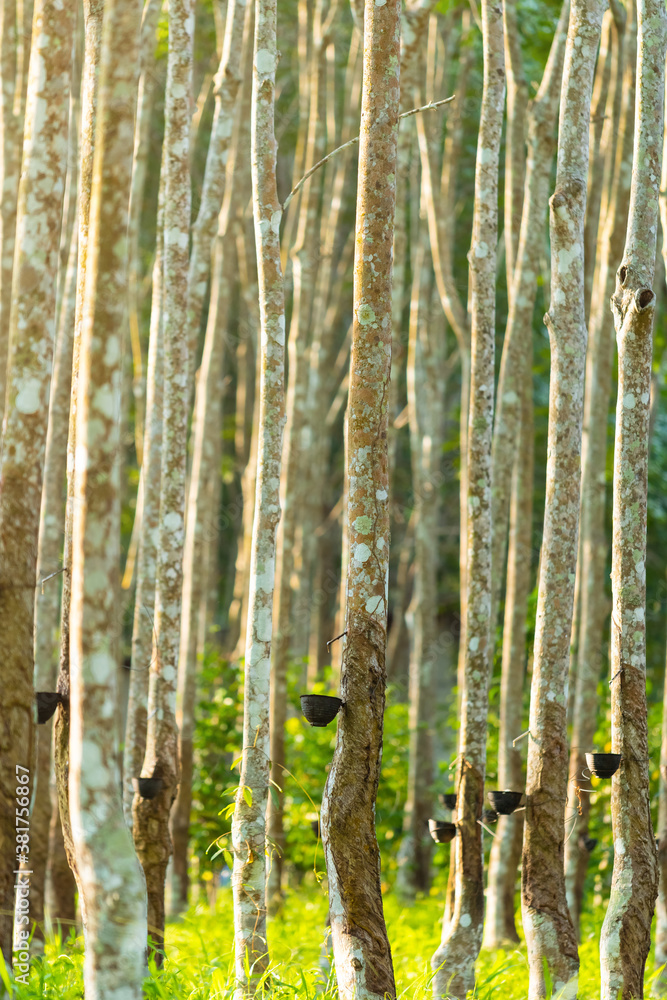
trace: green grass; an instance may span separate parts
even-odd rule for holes
[[[214,914],[207,905],[194,905],[181,922],[168,924],[166,939],[167,957],[163,971],[152,970],[144,992],[150,1000],[177,998],[181,1000],[231,1000],[233,989],[233,920],[231,890],[220,890]],[[320,887],[304,885],[288,894],[282,915],[270,922],[269,941],[271,960],[267,984],[271,998],[330,999],[337,997],[335,982],[327,979],[320,966],[326,914],[326,895]],[[392,949],[399,997],[422,1000],[432,997],[430,959],[440,938],[444,893],[440,887],[411,907],[402,906],[391,891],[385,896],[385,912]],[[82,997],[83,941],[72,936],[66,941],[56,938],[47,942],[44,958],[33,959],[29,986],[5,982],[11,995],[19,1000],[72,1000]],[[524,945],[510,951],[481,952],[475,1000],[497,997],[506,1000],[526,1000],[528,993],[528,970]],[[585,1000],[600,995],[598,936],[605,910],[601,906],[583,916],[579,997]]]

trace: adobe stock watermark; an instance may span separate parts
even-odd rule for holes
[[[16,853],[17,869],[13,872],[17,876],[16,889],[13,953],[13,968],[16,981],[27,985],[29,981],[29,950],[28,946],[30,921],[30,877],[32,873],[29,866],[30,815],[29,811],[30,797],[30,785],[29,768],[16,764]]]

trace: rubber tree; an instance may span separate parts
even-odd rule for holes
[[[217,537],[212,524],[215,514],[210,507],[210,490],[213,479],[219,476],[219,443],[222,422],[220,386],[223,370],[231,289],[229,251],[236,218],[236,188],[234,180],[239,160],[239,130],[238,115],[226,165],[227,173],[224,201],[218,224],[218,237],[214,247],[211,295],[203,353],[196,386],[192,433],[192,464],[188,491],[185,542],[183,558],[183,592],[176,717],[179,733],[180,782],[171,820],[174,849],[172,906],[175,913],[187,907],[188,883],[188,837],[192,799],[193,749],[199,621],[201,603],[205,593],[208,575],[202,568],[205,563],[206,551]]]
[[[284,377],[285,331],[284,294],[280,250],[280,226],[282,215],[276,187],[276,144],[274,128],[275,77],[277,64],[277,0],[255,0],[255,25],[253,67],[251,161],[254,223],[259,287],[261,347],[255,507],[252,532],[245,658],[243,739],[240,779],[232,825],[236,997],[251,995],[268,964],[266,933],[266,811],[270,769],[269,746],[269,709],[272,624],[275,575],[276,532],[280,515],[280,482],[284,411]]]
[[[531,1000],[546,997],[545,968],[549,973],[555,991],[566,997],[576,997],[579,965],[576,935],[566,904],[563,864],[564,816],[568,777],[566,720],[569,655],[578,541],[580,465],[586,338],[583,244],[588,164],[590,102],[604,3],[573,0],[567,37],[560,108],[556,187],[550,201],[551,271],[551,305],[544,319],[550,337],[551,363],[545,513],[540,563],[529,724],[524,841],[522,861],[522,919],[528,950]]]
[[[157,794],[143,796],[139,785],[132,807],[134,843],[145,874],[148,897],[148,929],[158,965],[164,945],[164,894],[167,865],[172,850],[169,818],[179,779],[177,732],[175,716],[182,601],[182,567],[185,526],[185,492],[190,388],[188,374],[191,362],[188,323],[188,277],[191,185],[190,174],[190,142],[194,15],[192,0],[170,0],[167,77],[165,101],[163,294],[164,298],[163,409],[159,521],[152,651],[148,689],[146,745],[141,777],[159,780]]]
[[[379,779],[385,697],[389,536],[388,457],[387,448],[388,392],[391,366],[392,264],[399,101],[400,2],[392,0],[381,6],[366,0],[364,12],[364,51],[355,244],[353,319],[347,422],[346,457],[348,488],[347,525],[349,553],[346,590],[346,635],[341,674],[341,696],[343,700],[333,760],[326,783],[321,812],[322,835],[329,888],[329,914],[338,987],[343,1000],[395,997],[393,966],[383,913],[380,885],[380,859],[375,830],[375,802]]]
[[[597,723],[598,685],[602,669],[604,623],[609,610],[605,587],[609,541],[605,525],[607,445],[607,422],[599,418],[599,414],[608,412],[611,391],[614,339],[613,317],[608,304],[614,291],[616,266],[623,253],[632,173],[634,120],[636,28],[632,14],[632,4],[627,4],[631,23],[616,32],[613,72],[614,99],[608,120],[610,132],[607,169],[608,177],[602,205],[597,252],[597,262],[590,312],[583,425],[582,456],[580,561],[578,567],[580,599],[579,626],[576,652],[576,674],[566,819],[565,870],[568,907],[578,929],[589,854],[586,846],[590,813],[590,773],[586,767],[585,752],[592,747]]]
[[[64,483],[66,470],[78,258],[78,228],[75,217],[69,235],[69,250],[61,284],[62,291],[57,316],[53,366],[50,392],[39,530],[34,629],[35,691],[54,691],[58,665],[58,646],[57,635],[60,605],[60,564],[65,513]],[[30,829],[33,837],[31,893],[31,914],[36,924],[33,943],[43,941],[44,899],[52,808],[50,790],[52,770],[53,724],[47,724],[38,728],[35,776],[35,797]],[[77,203],[77,166],[79,117],[77,94],[70,104],[70,151],[66,201]],[[63,210],[63,222],[69,213]]]
[[[436,325],[431,316],[432,271],[428,228],[423,217],[420,223],[419,243],[415,257],[411,299],[407,367],[407,389],[413,488],[415,503],[410,521],[415,539],[414,572],[414,594],[406,614],[412,635],[409,672],[409,754],[407,792],[396,886],[404,897],[413,899],[416,891],[429,892],[433,843],[428,831],[428,820],[432,814],[434,770],[433,744],[434,695],[438,662],[437,594],[438,548],[436,543],[439,508],[439,483],[444,417],[442,367],[445,329]]]
[[[667,47],[667,12],[660,0],[637,0],[637,81],[633,172],[626,244],[612,301],[618,352],[618,387],[614,457],[612,554],[611,731],[612,752],[621,753],[621,765],[612,780],[612,826],[614,838],[614,860],[611,891],[600,940],[602,1000],[615,1000],[619,996],[641,999],[653,911],[658,888],[658,863],[650,810],[648,733],[646,691],[646,536],[649,414],[653,346],[652,337],[656,298],[652,288],[655,272],[664,116],[665,58]]]
[[[1,233],[0,266],[0,412],[4,412],[12,289],[12,276],[14,259],[17,201],[23,132],[23,118],[16,106],[15,93],[17,82],[17,0],[4,0],[0,9],[0,113],[2,144],[2,156],[0,160],[0,217]]]
[[[139,531],[135,597],[131,645],[130,674],[123,759],[123,797],[126,822],[131,830],[133,826],[134,781],[140,776],[146,748],[147,708],[150,668],[153,652],[153,634],[157,553],[159,530],[164,378],[164,274],[163,269],[164,247],[164,169],[159,180],[156,245],[152,271],[152,288],[147,365],[141,477],[141,521]]]
[[[294,240],[289,249],[293,286],[292,309],[288,340],[289,381],[287,387],[281,523],[278,531],[276,577],[276,635],[272,653],[271,708],[271,739],[272,781],[282,788],[285,757],[285,725],[287,706],[287,672],[290,655],[303,637],[303,630],[296,625],[300,616],[295,614],[294,577],[304,572],[303,560],[298,557],[303,551],[302,527],[309,484],[309,461],[307,410],[312,313],[319,261],[317,242],[319,231],[318,219],[321,201],[322,171],[318,171],[304,186],[299,201]],[[331,20],[325,18],[325,3],[317,0],[312,13],[312,36],[308,58],[300,70],[300,91],[308,111],[300,125],[300,138],[304,143],[303,172],[308,172],[321,157],[322,131],[321,109],[324,60]],[[268,829],[274,852],[268,873],[269,903],[272,908],[280,904],[284,845],[282,792],[268,800]]]
[[[663,693],[662,731],[660,762],[660,789],[659,793],[658,836],[659,887],[656,908],[655,951],[655,971],[662,969],[654,984],[653,996],[664,996],[667,991],[667,933],[667,685],[665,683]],[[663,150],[663,171],[665,162]]]
[[[127,292],[127,228],[137,81],[137,52],[141,11],[138,0],[108,0],[103,19],[99,93],[78,382],[70,612],[70,744],[69,807],[85,932],[84,983],[87,997],[121,996],[139,999],[146,968],[146,902],[144,881],[123,816],[117,749],[117,595],[120,569],[120,414],[123,317]]]
[[[28,85],[21,179],[18,194],[16,238],[12,283],[2,455],[0,459],[0,622],[4,637],[5,661],[1,708],[4,726],[0,771],[0,948],[7,959],[12,949],[12,921],[17,847],[15,814],[16,765],[33,768],[33,635],[39,523],[53,350],[60,229],[67,162],[71,44],[75,21],[75,4],[69,1],[59,8],[38,1],[34,15],[30,79]]]
[[[492,452],[494,391],[496,250],[498,219],[498,172],[505,92],[503,8],[496,0],[483,0],[482,9],[484,80],[476,164],[472,243],[469,254],[471,298],[471,371],[468,440],[467,552],[465,645],[456,784],[457,791],[454,908],[448,925],[443,924],[442,942],[432,958],[434,995],[464,998],[474,986],[475,964],[482,941],[484,906],[483,851],[481,824],[486,760],[488,692],[493,656],[491,629],[492,559]]]
[[[523,782],[520,748],[513,741],[521,733],[527,589],[530,576],[531,546],[530,502],[533,443],[523,421],[532,419],[532,380],[530,366],[532,323],[537,287],[537,261],[542,240],[556,142],[555,132],[570,1],[565,0],[540,86],[527,111],[527,160],[518,247],[515,254],[512,289],[499,375],[493,444],[493,619],[495,623],[507,541],[507,517],[510,513],[510,527],[502,653],[498,772],[498,788],[519,788]],[[508,940],[518,940],[515,924],[515,885],[522,844],[522,813],[507,817],[500,817],[489,859],[487,905],[484,938],[487,947],[499,947]]]

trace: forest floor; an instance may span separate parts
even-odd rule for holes
[[[208,905],[193,906],[181,922],[168,924],[166,940],[167,959],[162,973],[152,969],[145,993],[149,1000],[172,998],[195,1000],[227,1000],[233,994],[233,919],[231,889],[220,890],[214,912]],[[327,982],[320,966],[326,914],[325,890],[315,886],[289,891],[283,913],[272,921],[269,929],[271,998],[326,999],[338,996],[334,984]],[[385,911],[392,950],[399,998],[430,1000],[430,960],[439,940],[443,907],[443,891],[437,888],[431,896],[419,899],[415,905],[405,908],[391,891],[385,895]],[[73,936],[67,941],[49,940],[44,958],[33,961],[29,986],[12,984],[3,976],[10,995],[18,1000],[74,1000],[83,997],[82,980],[83,940]],[[528,970],[524,945],[510,951],[482,951],[478,968],[478,984],[474,1000],[496,997],[506,1000],[526,1000],[528,993]],[[581,964],[579,998],[586,1000],[599,996],[599,960],[598,941],[604,910],[600,907],[584,915],[580,952]],[[646,967],[652,971],[652,957]]]

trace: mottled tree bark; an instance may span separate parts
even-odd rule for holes
[[[225,24],[225,33],[221,57],[214,83],[215,109],[208,149],[199,210],[192,228],[192,248],[189,265],[187,299],[189,363],[189,392],[192,393],[198,340],[211,263],[211,255],[216,233],[217,221],[225,192],[226,167],[234,132],[234,121],[238,114],[238,97],[242,79],[244,23],[251,17],[252,4],[234,0],[229,0]]]
[[[411,122],[399,130],[396,181],[396,201],[393,258],[392,310],[392,373],[389,390],[389,451],[390,475],[393,479],[397,432],[392,425],[401,407],[399,391],[401,384],[401,372],[405,363],[404,311],[409,291],[408,274],[408,214],[409,192],[408,181],[415,136],[414,129]],[[403,5],[401,27],[400,112],[404,113],[416,105],[415,94],[419,88],[423,71],[423,55],[430,12],[434,5],[433,0],[413,0]]]
[[[303,537],[299,529],[302,524],[308,495],[308,463],[309,459],[307,411],[310,364],[309,352],[313,304],[318,267],[318,212],[321,198],[322,174],[320,170],[305,185],[300,196],[295,238],[290,254],[294,292],[288,342],[288,360],[289,378],[287,389],[283,481],[281,495],[282,512],[277,541],[276,580],[275,642],[272,647],[270,729],[271,779],[282,789],[285,757],[285,732],[288,661],[303,631],[296,627],[294,576],[303,574]],[[304,174],[321,158],[322,136],[321,109],[324,62],[329,25],[324,22],[324,3],[318,0],[313,9],[309,60],[304,74],[308,95],[308,116],[301,126],[305,131]],[[283,828],[283,799],[280,792],[268,802],[268,834],[273,852],[268,874],[269,905],[273,908],[279,905],[285,840]]]
[[[654,280],[664,117],[665,55],[667,48],[667,12],[660,0],[637,0],[637,85],[633,172],[626,244],[612,302],[618,349],[618,390],[615,439],[612,554],[611,733],[612,751],[621,754],[621,765],[612,780],[612,824],[614,839],[614,862],[611,891],[600,940],[602,1000],[614,1000],[621,995],[628,1000],[642,1000],[644,971],[650,944],[650,929],[658,886],[658,866],[650,810],[646,685],[646,534],[649,418],[653,323],[656,298],[651,286]]]
[[[526,601],[530,567],[530,535],[529,498],[532,492],[531,469],[533,442],[524,436],[523,413],[533,410],[526,393],[532,393],[531,370],[525,363],[531,352],[532,320],[537,288],[537,261],[543,236],[555,142],[555,129],[570,1],[565,0],[540,87],[528,110],[527,136],[528,152],[520,234],[513,275],[513,285],[500,369],[493,444],[493,574],[492,619],[496,623],[507,540],[507,518],[515,504],[515,515],[525,519],[510,528],[503,640],[499,745],[499,788],[518,788],[523,784],[520,754],[511,744],[521,731]],[[500,947],[506,940],[516,941],[514,891],[521,848],[522,816],[513,816],[499,820],[489,862],[487,904],[484,938],[487,947]],[[517,435],[521,443],[517,452]]]
[[[160,518],[160,485],[161,481],[164,369],[164,277],[163,268],[164,246],[164,173],[162,168],[159,183],[156,247],[152,273],[152,294],[147,368],[145,421],[141,477],[142,509],[138,549],[137,574],[131,646],[131,662],[123,762],[123,801],[125,818],[129,828],[133,829],[134,780],[141,776],[146,746],[148,688],[153,649],[156,563]]]
[[[60,654],[57,690],[66,700],[57,707],[54,726],[54,761],[57,795],[66,856],[79,888],[79,904],[85,921],[85,901],[76,864],[70,819],[69,798],[70,709],[68,700],[70,691],[70,614],[72,573],[73,515],[75,504],[75,475],[76,429],[78,406],[78,392],[84,300],[88,253],[88,239],[98,94],[103,6],[87,2],[84,6],[84,56],[82,82],[78,215],[78,254],[75,314],[67,453],[67,493],[62,563],[64,568],[61,601]]]
[[[413,597],[407,616],[411,624],[412,637],[409,673],[409,756],[408,785],[396,886],[404,897],[413,898],[417,891],[428,891],[430,884],[430,865],[433,843],[428,831],[428,821],[433,811],[434,754],[433,749],[434,697],[439,653],[437,642],[437,599],[439,480],[444,406],[444,388],[440,379],[444,331],[430,321],[432,271],[426,218],[421,221],[420,241],[415,260],[410,316],[407,379],[413,490],[415,501],[410,523],[414,531],[415,553],[415,579]]]
[[[459,427],[460,474],[459,480],[460,528],[459,567],[460,614],[461,628],[459,639],[458,672],[458,687],[462,690],[465,653],[465,636],[467,580],[468,496],[467,466],[470,375],[470,331],[467,312],[460,299],[454,278],[453,266],[456,186],[456,175],[463,145],[464,101],[471,65],[471,50],[466,45],[460,56],[456,84],[458,98],[449,117],[444,149],[440,191],[436,194],[425,126],[421,114],[416,117],[422,172],[422,185],[425,189],[428,224],[436,283],[445,315],[457,339],[461,368],[461,385]],[[468,18],[463,14],[461,33],[463,39],[467,30]]]
[[[12,276],[14,257],[17,199],[23,130],[23,118],[15,112],[15,89],[17,77],[17,0],[3,0],[0,10],[0,124],[2,140],[2,156],[0,160],[0,369],[0,413],[4,413],[12,288]]]
[[[138,465],[142,466],[145,428],[145,390],[139,324],[139,283],[140,277],[139,244],[140,227],[149,156],[151,116],[155,86],[155,65],[156,31],[162,0],[145,0],[142,17],[139,53],[140,65],[129,211],[129,226],[128,317],[133,366],[133,391],[135,406],[135,443]],[[141,517],[144,511],[137,500],[136,517]]]
[[[488,689],[494,653],[491,633],[492,479],[492,444],[493,428],[496,258],[498,218],[498,171],[505,91],[502,3],[482,0],[484,82],[477,151],[472,243],[469,254],[471,295],[471,381],[467,447],[468,461],[468,497],[465,650],[456,788],[457,792],[454,908],[448,926],[443,926],[443,939],[432,959],[434,996],[444,996],[446,991],[463,1000],[474,985],[474,968],[482,941],[484,898],[481,818],[486,760]]]
[[[100,61],[99,99],[90,210],[76,418],[70,628],[70,752],[69,797],[72,835],[83,903],[85,938],[84,979],[86,995],[92,999],[112,997],[139,998],[146,969],[145,944],[146,922],[145,885],[123,817],[117,750],[117,595],[119,584],[120,538],[120,502],[119,497],[122,334],[127,288],[127,229],[137,77],[137,48],[141,9],[137,1],[109,0],[104,15]]]
[[[278,56],[276,41],[277,0],[256,0],[253,72],[252,116],[252,182],[260,309],[261,346],[256,490],[250,562],[245,668],[243,737],[241,772],[232,827],[236,992],[237,999],[254,993],[257,979],[268,966],[266,931],[266,835],[265,816],[269,782],[269,712],[271,648],[277,526],[280,515],[280,480],[284,411],[284,352],[285,330],[283,277],[280,256],[280,226],[282,215],[276,188],[276,145],[274,129],[275,78]]]
[[[221,215],[215,248],[212,287],[203,357],[197,379],[192,435],[192,465],[188,491],[185,542],[183,557],[183,597],[176,708],[176,720],[179,732],[180,783],[171,818],[172,835],[174,844],[172,909],[176,914],[187,907],[188,885],[188,837],[192,797],[193,747],[197,660],[200,607],[206,590],[207,573],[202,570],[212,539],[218,540],[205,519],[214,513],[210,510],[210,485],[214,476],[219,476],[219,444],[222,414],[220,390],[230,298],[230,252],[225,250],[232,234],[233,177],[239,149],[236,141],[227,164],[228,174],[224,207]]]
[[[58,666],[57,648],[57,633],[61,587],[58,573],[61,556],[65,515],[65,500],[63,488],[67,461],[67,444],[69,420],[78,247],[78,229],[75,224],[70,235],[70,246],[57,325],[50,395],[39,530],[34,629],[35,691],[54,691]],[[31,833],[34,846],[31,864],[33,871],[31,882],[31,914],[36,924],[34,939],[41,941],[44,917],[44,896],[51,816],[50,780],[52,768],[53,724],[47,724],[37,730],[35,799],[31,822]],[[77,201],[76,168],[76,153],[78,142],[78,115],[74,108],[70,118],[70,128],[74,133],[75,160],[74,175],[69,178],[69,197]],[[39,582],[50,576],[44,583]]]
[[[4,679],[2,691],[2,729],[0,761],[0,948],[8,960],[11,954],[16,856],[15,826],[16,765],[33,770],[33,633],[39,523],[53,349],[60,227],[67,160],[71,43],[75,22],[75,5],[69,1],[59,8],[40,2],[35,12],[30,77],[28,87],[21,181],[18,192],[16,243],[12,283],[2,455],[0,461],[0,625],[4,639]]]
[[[338,987],[342,1000],[369,1000],[396,996],[393,969],[383,913],[380,886],[380,861],[374,817],[381,758],[386,675],[385,669],[389,538],[387,411],[391,358],[391,288],[399,98],[400,3],[392,0],[381,6],[365,0],[364,53],[355,246],[353,335],[349,390],[346,464],[348,481],[347,527],[349,551],[346,590],[346,636],[341,675],[341,696],[343,700],[334,755],[324,793],[321,815],[324,851],[329,884],[329,910]]]
[[[576,677],[566,819],[565,872],[568,907],[578,930],[589,853],[583,844],[588,835],[591,784],[585,758],[586,751],[591,750],[596,728],[598,709],[597,689],[602,667],[604,621],[608,611],[605,591],[608,545],[605,522],[607,441],[607,421],[600,416],[608,413],[611,388],[613,348],[613,319],[609,305],[615,282],[615,267],[623,252],[632,172],[635,83],[635,25],[629,25],[627,34],[618,34],[615,39],[614,86],[623,103],[620,122],[616,99],[609,119],[610,133],[619,134],[619,141],[609,153],[614,155],[602,209],[596,278],[592,301],[587,354],[582,446],[581,540],[578,573],[580,596],[580,618],[576,656]]]
[[[600,46],[598,56],[590,112],[589,163],[586,212],[584,236],[584,272],[585,306],[587,321],[589,317],[597,257],[596,251],[604,178],[605,146],[604,139],[608,137],[610,131],[605,129],[606,113],[613,101],[612,71],[614,58],[613,31],[613,18],[611,10],[607,10],[603,17]]]
[[[508,294],[510,302],[514,285],[514,275],[520,236],[524,192],[526,123],[529,100],[527,83],[524,76],[523,63],[517,18],[517,0],[504,0],[503,6],[504,26],[504,44],[507,87],[507,119],[505,161],[504,209],[505,262]]]
[[[656,970],[665,965],[666,967],[654,982],[653,995],[660,997],[667,995],[667,662],[666,660],[665,679],[663,694],[662,737],[661,744],[658,825],[658,839],[659,888],[656,907],[655,948],[655,964]],[[662,247],[663,263],[667,252],[667,243],[664,238],[667,227],[667,158],[663,142],[663,153],[660,210],[662,234]]]
[[[584,298],[583,245],[588,159],[590,99],[604,3],[572,0],[561,95],[556,189],[550,201],[551,267],[551,304],[545,319],[551,343],[551,367],[546,495],[540,569],[529,726],[524,841],[522,865],[522,911],[529,958],[531,1000],[546,996],[545,966],[548,970],[555,990],[565,998],[576,997],[579,963],[575,930],[567,908],[563,868],[564,814],[568,775],[566,719],[566,692],[578,538],[580,459],[586,337]]]
[[[165,110],[164,167],[165,176],[164,201],[163,292],[164,303],[163,408],[160,497],[152,655],[149,674],[146,745],[141,777],[158,779],[161,783],[155,797],[145,797],[137,790],[133,804],[133,834],[135,846],[144,871],[148,896],[148,929],[157,964],[161,964],[165,921],[164,894],[167,866],[172,848],[168,819],[179,781],[178,740],[175,716],[182,601],[182,567],[185,526],[185,490],[190,387],[188,373],[191,363],[188,320],[188,275],[191,185],[190,176],[190,141],[194,14],[192,0],[170,0],[168,58]]]
[[[656,971],[667,964],[667,679],[664,683],[663,696],[662,733],[660,760],[660,778],[658,828],[658,851],[659,887],[656,910],[655,945],[655,963]],[[667,966],[654,982],[652,996],[663,997],[667,992]],[[663,179],[665,167],[664,148],[663,150]],[[665,674],[667,678],[667,665]]]
[[[531,336],[533,314],[537,289],[537,262],[542,241],[555,144],[555,131],[570,3],[565,0],[539,90],[528,109],[526,174],[520,232],[499,375],[493,446],[493,581],[492,616],[495,628],[504,569],[513,462],[517,437],[519,433],[522,402],[522,362],[527,338]]]
[[[519,790],[525,785],[520,748],[512,742],[523,730],[523,695],[526,660],[526,621],[531,579],[534,446],[532,366],[532,345],[529,341],[523,361],[523,395],[519,446],[515,457],[511,489],[509,538],[502,655],[498,755],[498,788]],[[520,940],[515,925],[515,896],[518,866],[521,859],[523,835],[523,812],[517,812],[511,815],[499,817],[489,861],[486,918],[484,930],[485,947],[498,948]]]

